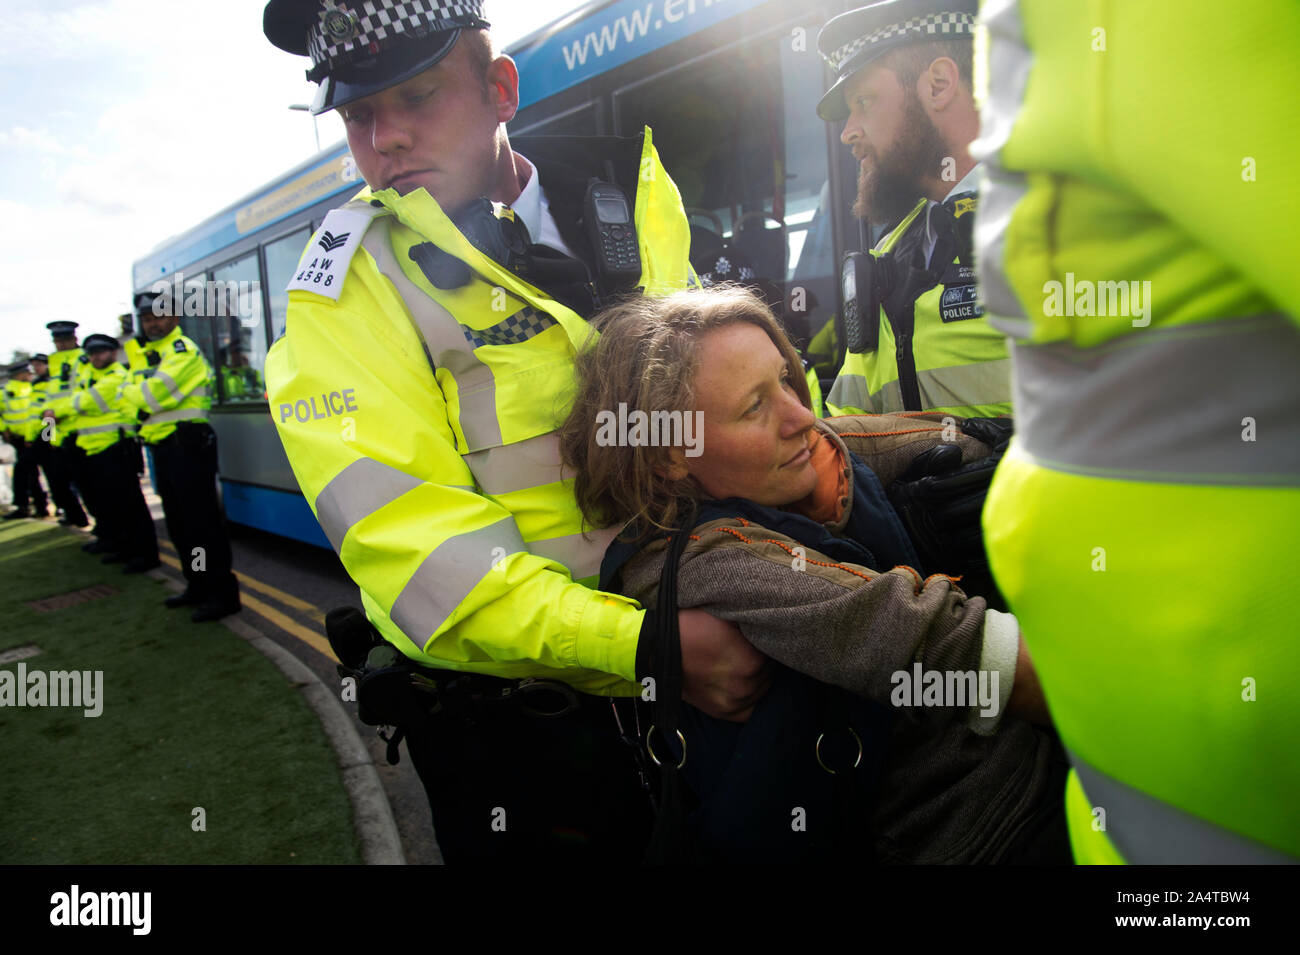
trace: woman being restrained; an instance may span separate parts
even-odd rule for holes
[[[969,597],[938,567],[923,567],[885,492],[921,453],[945,441],[956,444],[968,462],[988,455],[989,448],[935,415],[844,417],[822,421],[813,415],[798,355],[765,305],[744,289],[724,287],[628,301],[596,319],[602,337],[578,359],[578,394],[560,436],[582,511],[593,526],[627,526],[606,553],[601,585],[655,608],[670,532],[694,513],[677,575],[677,604],[735,622],[752,644],[783,667],[747,723],[728,723],[687,707],[683,710],[684,775],[693,793],[690,821],[699,858],[731,861],[814,860],[849,848],[856,833],[869,855],[882,863],[1070,862],[1061,809],[1066,766],[1013,615],[987,609],[983,598]],[[857,796],[846,820],[843,796],[845,779],[855,780]],[[680,759],[676,741],[654,740]],[[827,756],[838,735],[839,755]]]

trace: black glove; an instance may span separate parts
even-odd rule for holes
[[[439,704],[436,695],[417,690],[413,685],[413,676],[419,668],[385,641],[361,611],[354,607],[341,607],[330,611],[325,618],[326,635],[340,663],[338,670],[341,676],[350,676],[357,680],[358,718],[367,725],[396,727],[398,731],[389,736],[380,735],[388,742],[387,761],[396,766],[400,758],[397,744],[405,736],[424,733],[430,713]]]
[[[993,581],[985,552],[981,523],[982,509],[992,477],[1013,433],[1013,422],[1007,418],[965,419],[961,424],[963,432],[990,446],[990,456],[967,464],[958,445],[944,443],[918,455],[903,475],[888,488],[888,495],[911,537],[926,572],[962,577],[959,585],[965,593],[984,597],[993,609],[1006,610],[1006,602]]]
[[[144,409],[139,409],[136,416],[138,422],[142,423],[147,422],[151,415],[150,412]]]
[[[360,609],[353,607],[338,607],[328,612],[325,619],[326,636],[340,664],[350,670],[360,670],[364,666],[367,655],[372,648],[384,644],[382,638]]]

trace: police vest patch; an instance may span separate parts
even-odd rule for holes
[[[178,338],[173,343],[174,352],[179,353],[183,353],[187,350],[184,341]]]
[[[977,288],[974,272],[970,267],[955,264],[945,272],[942,281],[944,285],[940,300],[940,315],[942,322],[946,323],[982,317],[984,309],[977,302]]]
[[[371,221],[381,210],[371,208],[357,209],[342,208],[330,211],[311,240],[299,263],[296,273],[286,287],[286,291],[301,290],[338,300],[351,261]]]

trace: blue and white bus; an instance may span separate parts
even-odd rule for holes
[[[838,141],[838,130],[816,118],[815,105],[831,78],[816,51],[816,33],[830,17],[857,4],[850,0],[600,0],[582,7],[506,49],[521,69],[521,107],[508,129],[512,135],[634,135],[647,125],[692,219],[692,259],[708,258],[723,279],[731,261],[745,264],[776,300],[788,303],[782,318],[795,341],[806,341],[837,311],[837,265],[844,251],[860,248],[859,227],[851,215],[858,166]],[[325,214],[363,186],[344,142],[314,156],[228,208],[164,243],[133,264],[133,289],[139,293],[182,274],[185,286],[247,282],[249,314],[182,318],[183,331],[198,343],[219,373],[211,421],[219,436],[221,483],[229,520],[325,547],[329,546],[294,478],[271,419],[260,376],[268,348],[284,331],[288,283],[308,239]]]

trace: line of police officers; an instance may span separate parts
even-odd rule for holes
[[[2,401],[5,437],[18,451],[14,472],[14,509],[3,518],[48,517],[46,496],[37,471],[43,471],[62,524],[85,528],[93,516],[92,540],[82,547],[106,564],[122,563],[124,574],[141,573],[160,566],[153,521],[139,484],[144,465],[141,444],[151,451],[156,489],[162,500],[169,537],[175,546],[187,587],[164,602],[170,608],[192,605],[195,623],[217,619],[240,610],[238,583],[231,569],[231,551],[216,488],[217,458],[216,434],[207,421],[215,373],[195,343],[181,333],[176,316],[155,314],[153,294],[143,293],[135,301],[141,332],[122,341],[107,334],[91,334],[78,347],[75,321],[49,322],[56,350],[12,365]]]

